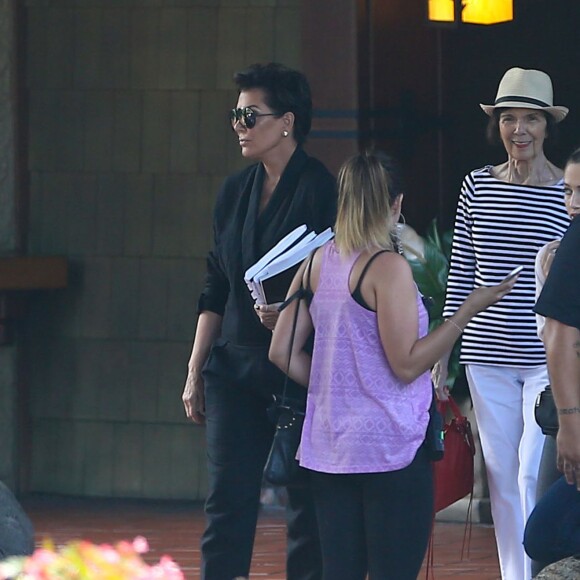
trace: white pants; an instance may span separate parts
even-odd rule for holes
[[[534,367],[509,367],[471,364],[466,366],[466,372],[474,407],[487,473],[492,513],[501,572],[503,580],[529,580],[531,576],[531,564],[522,546],[525,523],[535,504],[538,472],[544,437],[534,418],[534,405],[537,395],[549,382],[546,366]]]

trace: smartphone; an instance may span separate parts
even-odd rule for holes
[[[518,275],[523,270],[524,266],[520,265],[512,270],[502,281],[501,283],[504,283],[512,279]]]

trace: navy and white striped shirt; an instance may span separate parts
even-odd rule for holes
[[[538,366],[546,363],[544,347],[538,336],[533,308],[535,301],[535,284],[534,265],[537,252],[547,243],[563,236],[570,222],[565,208],[562,181],[552,186],[519,185],[498,180],[491,173],[490,165],[467,174],[463,182],[457,210],[446,299],[443,316],[448,317],[454,313],[475,286],[498,284],[515,266],[524,265],[524,269],[511,292],[500,301],[474,317],[467,326],[462,338],[461,363],[466,363],[511,366]]]

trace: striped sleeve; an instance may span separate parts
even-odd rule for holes
[[[459,199],[455,222],[450,265],[447,283],[447,290],[446,301],[443,313],[444,317],[452,316],[473,289],[475,272],[475,255],[472,243],[471,229],[472,225],[469,208],[470,201],[473,195],[473,181],[470,174],[463,181]]]
[[[497,285],[515,266],[525,266],[513,290],[500,301],[474,317],[467,326],[462,338],[461,363],[494,364],[510,366],[537,366],[545,363],[544,347],[537,335],[536,319],[533,310],[535,298],[535,259],[538,252],[545,244],[561,237],[570,223],[565,209],[562,182],[549,186],[518,185],[497,180],[488,167],[470,173],[464,180],[457,209],[444,316],[451,316],[475,287]]]

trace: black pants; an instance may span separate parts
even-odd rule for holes
[[[432,466],[422,446],[412,463],[406,468],[391,472],[364,474],[331,474],[312,472],[314,490],[323,557],[324,580],[365,580],[368,571],[370,580],[417,580],[427,547],[432,525],[433,513],[433,485]]]
[[[524,546],[527,553],[538,561],[544,562],[546,566],[552,563],[571,556],[580,555],[580,494],[575,485],[568,485],[563,475],[553,484],[533,510],[527,522],[524,537]]]
[[[536,503],[539,503],[550,488],[562,475],[558,470],[556,465],[557,457],[557,446],[555,436],[546,436],[545,440],[539,469],[536,493]],[[532,578],[540,573],[542,569],[552,562],[532,559]],[[525,532],[527,534],[527,525]]]
[[[202,538],[202,580],[232,580],[236,576],[249,576],[258,513],[263,470],[272,441],[274,428],[266,412],[272,401],[272,394],[280,394],[284,375],[267,360],[267,348],[242,347],[219,340],[213,347],[203,372],[206,397],[206,427],[209,486],[205,509],[207,526]],[[319,580],[321,576],[321,556],[311,487],[288,488],[287,524],[288,529],[287,580]],[[290,383],[287,387],[293,399],[305,401],[306,389]]]

